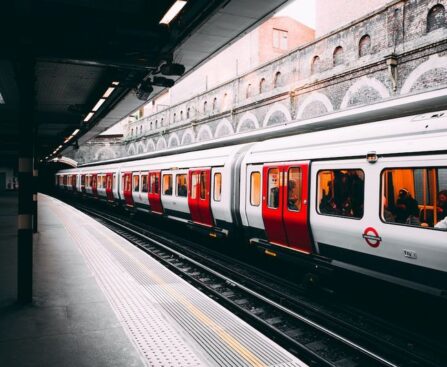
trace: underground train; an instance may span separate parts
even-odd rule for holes
[[[151,158],[62,170],[56,173],[56,186],[67,193],[88,196],[135,211],[142,211],[171,220],[180,221],[213,237],[228,237],[235,233],[242,234],[247,242],[268,255],[288,258],[317,268],[353,272],[445,298],[447,294],[447,111],[306,133],[256,142]]]

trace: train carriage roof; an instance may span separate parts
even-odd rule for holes
[[[434,113],[395,119],[310,133],[263,141],[252,146],[244,162],[249,164],[291,160],[300,160],[323,159],[334,157],[345,157],[366,156],[367,152],[375,151],[378,155],[408,153],[446,151],[447,145],[447,110]]]

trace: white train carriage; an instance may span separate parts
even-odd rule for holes
[[[232,187],[238,187],[239,173],[239,167],[243,154],[250,145],[237,145],[204,151],[200,151],[123,163],[120,167],[121,184],[120,189],[120,195],[126,207],[158,214],[164,215],[168,218],[189,223],[205,230],[213,236],[226,236],[234,222],[233,217],[237,214],[231,210],[232,204],[236,201]]]
[[[321,259],[334,266],[358,272],[439,295],[447,290],[447,231],[439,229],[442,209],[437,202],[438,193],[447,189],[447,112],[422,116],[410,117],[265,141],[254,145],[248,152],[242,164],[241,197],[241,218],[250,242],[271,254],[293,254]]]

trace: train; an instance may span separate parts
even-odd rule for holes
[[[447,295],[447,110],[420,115],[404,117],[299,134],[253,142],[142,159],[130,158],[123,162],[109,162],[58,171],[55,176],[57,188],[69,195],[82,195],[133,211],[163,217],[170,221],[178,221],[211,237],[228,238],[237,233],[250,245],[267,255],[308,264],[313,268],[354,273],[443,298]]]

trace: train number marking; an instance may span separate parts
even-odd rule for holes
[[[415,259],[417,259],[417,253],[415,251],[411,250],[403,249],[404,256],[408,258]]]
[[[372,227],[369,227],[364,230],[362,237],[364,238],[368,245],[374,248],[377,248],[380,244],[382,240],[378,233],[376,229]]]

